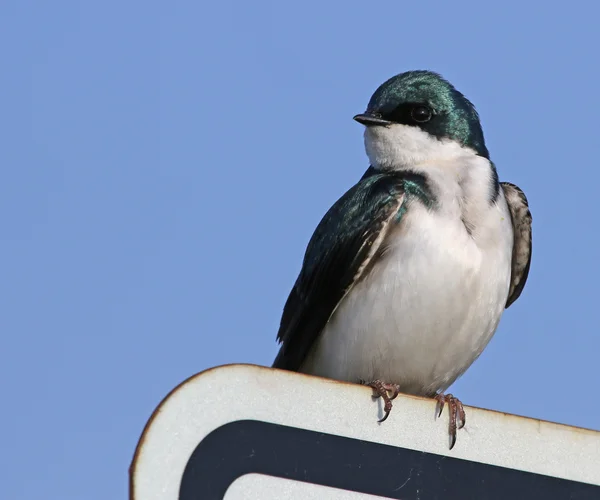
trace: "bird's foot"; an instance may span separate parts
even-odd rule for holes
[[[451,450],[453,448],[456,442],[456,437],[457,429],[462,429],[466,423],[466,415],[461,401],[456,398],[451,394],[446,395],[442,394],[439,394],[434,397],[437,402],[436,412],[438,419],[441,415],[445,404],[448,403],[449,419],[449,426],[450,448]]]
[[[380,380],[376,380],[366,384],[370,386],[375,392],[374,398],[381,397],[384,402],[384,416],[378,422],[382,422],[386,420],[392,408],[392,400],[396,398],[400,392],[400,388],[398,384],[385,383]]]

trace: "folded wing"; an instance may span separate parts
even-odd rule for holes
[[[369,270],[382,246],[387,230],[392,223],[400,220],[404,198],[404,185],[402,175],[374,173],[369,172],[334,204],[324,217],[313,234],[306,251],[301,271],[285,305],[277,338],[283,344],[272,366],[295,371],[300,368],[310,349],[340,302],[351,289]]]
[[[508,299],[505,307],[508,308],[520,295],[525,285],[528,275],[530,267],[532,250],[532,217],[529,208],[527,198],[521,189],[515,185],[507,182],[502,182],[501,186],[504,192],[510,212],[512,221],[514,236],[511,277]]]

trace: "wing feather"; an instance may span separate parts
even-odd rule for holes
[[[505,308],[508,308],[520,295],[525,285],[528,275],[530,267],[532,251],[532,217],[529,208],[527,198],[521,189],[515,185],[507,182],[501,183],[507,201],[511,216],[513,228],[514,238],[512,260],[511,279],[508,298]]]
[[[325,215],[315,231],[307,247],[301,271],[285,305],[277,338],[283,344],[272,366],[290,370],[298,370],[316,339],[343,298],[359,280],[368,273],[383,242],[388,228],[394,220],[399,220],[402,206],[405,198],[403,178],[397,175],[368,172],[362,179],[339,199]]]

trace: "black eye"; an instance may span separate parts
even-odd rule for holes
[[[417,105],[411,109],[410,114],[411,112],[411,117],[415,122],[420,123],[424,123],[429,121],[432,116],[432,112],[430,108],[424,105]]]

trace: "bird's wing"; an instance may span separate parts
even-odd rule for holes
[[[307,247],[302,269],[285,305],[277,338],[283,344],[272,366],[295,371],[299,369],[314,342],[343,298],[358,281],[368,273],[375,261],[374,257],[383,250],[382,245],[391,222],[400,219],[404,200],[404,179],[400,175],[375,173],[370,169],[360,181],[340,198],[324,216],[314,233]]]
[[[532,250],[532,217],[528,205],[527,198],[521,189],[515,185],[507,182],[501,183],[510,212],[511,216],[514,236],[512,259],[511,280],[507,302],[505,307],[508,308],[520,295],[525,285],[528,275],[530,267]]]

